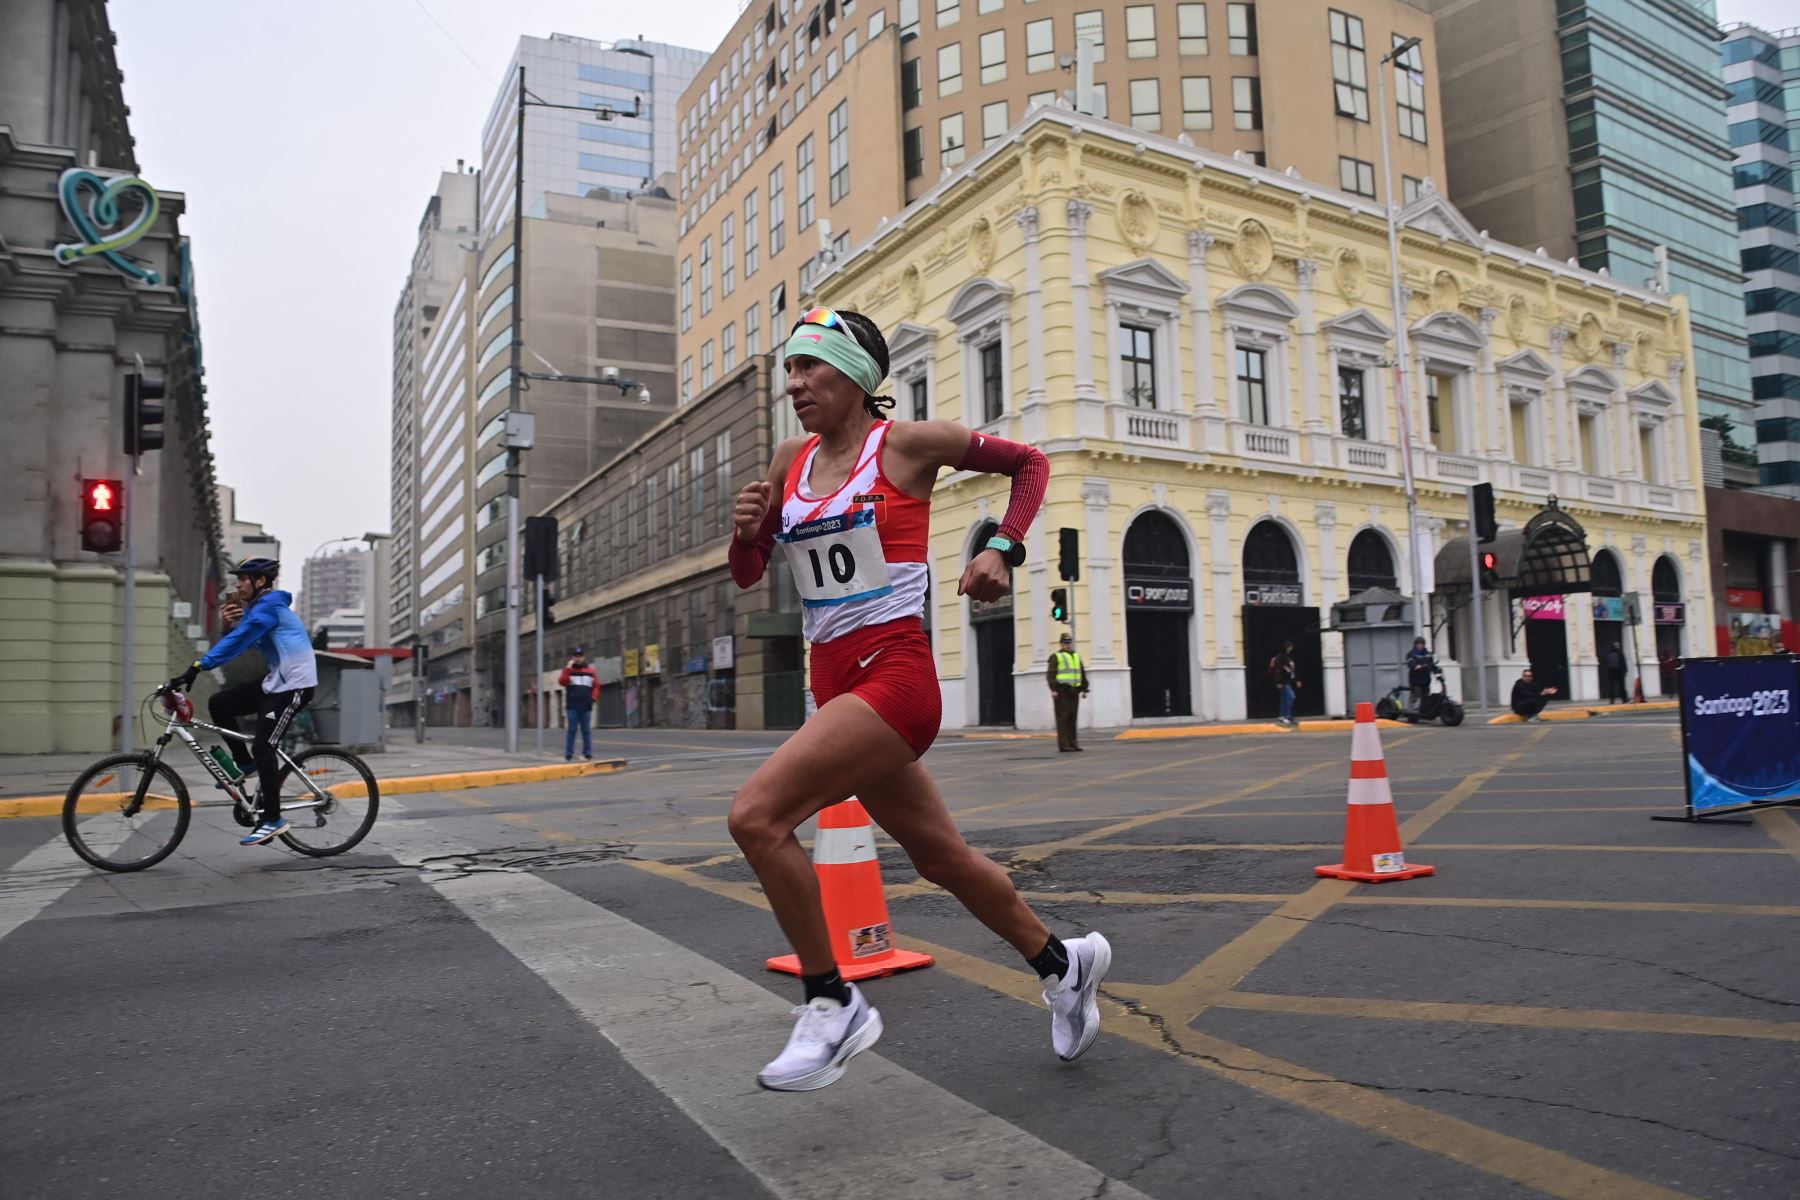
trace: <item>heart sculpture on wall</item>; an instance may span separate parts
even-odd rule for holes
[[[132,175],[105,176],[84,168],[70,168],[60,175],[58,189],[62,209],[82,242],[58,244],[54,249],[57,261],[67,266],[98,255],[126,276],[151,284],[160,282],[159,274],[121,252],[147,235],[159,216],[160,202],[156,191],[142,179]],[[135,217],[124,222],[125,211],[135,208]]]

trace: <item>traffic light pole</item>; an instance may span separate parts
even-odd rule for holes
[[[545,611],[544,593],[545,581],[541,571],[536,577],[536,681],[537,749],[541,757],[544,751],[544,730],[547,712],[547,700],[544,682],[545,663],[544,656],[544,633]]]
[[[1485,669],[1486,664],[1485,643],[1485,615],[1482,608],[1483,593],[1481,579],[1479,539],[1476,523],[1476,490],[1471,487],[1468,491],[1469,565],[1470,569],[1473,640],[1479,706],[1478,711],[1484,714],[1489,710],[1488,690]]]
[[[124,556],[124,579],[122,657],[121,751],[128,754],[133,750],[135,623],[135,546],[134,533],[138,503],[137,488],[128,489],[125,500],[123,552]],[[135,480],[138,476],[139,457],[131,457],[131,470],[128,477]]]

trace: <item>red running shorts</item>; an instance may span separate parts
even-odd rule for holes
[[[867,702],[921,757],[932,744],[940,730],[942,698],[930,644],[919,618],[907,618],[864,627],[835,640],[813,644],[810,663],[810,680],[815,702],[821,708],[837,695],[852,693]]]

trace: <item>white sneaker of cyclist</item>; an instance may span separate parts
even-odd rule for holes
[[[844,1075],[849,1059],[874,1045],[883,1032],[880,1014],[853,984],[847,984],[852,1003],[844,1005],[819,997],[793,1010],[798,1019],[785,1049],[758,1074],[758,1082],[766,1089],[792,1091],[818,1090],[835,1082]]]
[[[1062,942],[1071,964],[1068,977],[1062,979],[1052,976],[1045,980],[1044,999],[1052,1011],[1052,1046],[1060,1059],[1071,1062],[1090,1048],[1099,1031],[1098,989],[1111,966],[1112,954],[1109,942],[1098,931],[1081,938]]]

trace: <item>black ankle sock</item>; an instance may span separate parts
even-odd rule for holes
[[[1052,935],[1041,952],[1028,959],[1028,963],[1037,973],[1040,978],[1055,976],[1060,979],[1066,977],[1070,966],[1068,956],[1061,941]]]
[[[817,998],[826,998],[847,1006],[851,1003],[852,997],[849,988],[838,969],[834,968],[830,972],[817,975],[802,975],[806,1004]]]

